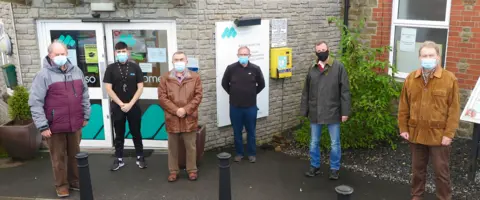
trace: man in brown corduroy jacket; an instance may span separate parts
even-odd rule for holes
[[[458,81],[454,74],[442,68],[440,64],[440,51],[437,44],[427,40],[421,47],[419,51],[419,56],[421,63],[421,68],[409,74],[404,83],[400,98],[398,118],[401,137],[409,141],[412,155],[412,200],[422,200],[425,189],[428,162],[431,158],[435,175],[436,193],[438,199],[443,200],[452,200],[452,194],[449,165],[451,147],[450,145],[455,135],[456,130],[459,124],[460,110]]]

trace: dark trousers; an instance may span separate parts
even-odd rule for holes
[[[140,107],[136,104],[132,107],[130,111],[126,113],[123,112],[119,106],[115,104],[112,109],[113,115],[115,134],[115,141],[114,139],[115,147],[115,154],[117,158],[123,158],[124,143],[125,139],[126,120],[128,120],[129,129],[132,136],[137,156],[143,156],[143,146],[141,132],[141,118],[142,116]]]
[[[412,194],[413,200],[419,200],[423,199],[423,194],[425,190],[425,187],[427,175],[427,166],[429,162],[429,159],[431,159],[435,176],[436,195],[439,200],[452,200],[452,192],[450,178],[450,173],[449,166],[451,146],[429,146],[418,144],[410,144],[412,155]]]
[[[234,142],[237,156],[244,156],[243,144],[243,140],[242,136],[243,128],[245,127],[247,134],[247,146],[248,156],[256,156],[256,124],[258,108],[255,106],[243,108],[244,107],[237,107],[230,105],[230,118],[233,129],[234,135]]]

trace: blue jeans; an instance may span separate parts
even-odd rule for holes
[[[330,135],[331,141],[330,164],[330,169],[339,170],[340,166],[341,155],[340,132],[340,124],[339,123],[335,124],[328,124],[328,131]],[[320,147],[319,147],[322,129],[323,124],[311,124],[311,131],[310,154],[310,158],[311,166],[316,168],[320,168]]]
[[[242,134],[243,130],[243,127],[245,127],[247,134],[247,150],[249,156],[256,156],[256,127],[257,113],[258,109],[257,106],[247,107],[248,108],[237,107],[230,105],[230,118],[233,129],[234,135],[234,141],[236,153],[237,155],[242,156],[244,155]]]

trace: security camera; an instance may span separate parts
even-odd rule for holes
[[[98,13],[92,13],[92,17],[95,18],[100,18],[100,14]]]

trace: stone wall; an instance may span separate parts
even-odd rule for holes
[[[17,45],[16,38],[16,33],[14,27],[13,15],[11,3],[4,2],[0,2],[0,19],[2,23],[3,21],[4,26],[4,30],[9,36],[12,43],[12,48],[13,54],[10,56],[4,55],[5,63],[9,63],[14,64],[17,68],[17,80],[20,80],[20,69],[18,65]],[[6,86],[3,73],[3,70],[0,70],[0,124],[8,120],[7,105],[3,100],[3,96],[6,92]],[[0,65],[5,64],[0,61]]]
[[[288,18],[288,46],[294,49],[293,64],[295,68],[293,77],[285,80],[270,80],[270,116],[257,120],[257,139],[263,141],[270,140],[272,134],[279,133],[283,124],[283,130],[298,124],[297,116],[299,109],[300,95],[307,67],[311,60],[315,41],[326,40],[335,51],[340,35],[334,25],[328,25],[326,18],[330,16],[340,16],[341,3],[336,0],[299,0],[295,1],[281,0],[189,0],[182,6],[171,5],[167,0],[137,0],[134,5],[117,4],[117,11],[109,13],[101,12],[101,18],[158,19],[169,17],[175,17],[177,25],[177,37],[178,49],[184,51],[189,55],[199,59],[201,68],[200,73],[203,82],[204,96],[200,109],[200,122],[206,125],[208,131],[206,148],[213,148],[233,144],[233,135],[230,127],[216,128],[216,91],[215,50],[214,30],[216,21],[233,20],[242,16],[249,17],[260,17],[264,19],[283,18]],[[89,0],[83,5],[76,7],[66,0],[34,0],[32,6],[14,5],[13,13],[15,18],[20,54],[20,61],[23,73],[23,79],[26,85],[30,85],[35,74],[39,69],[40,59],[36,33],[36,19],[45,19],[54,18],[58,19],[91,18]]]

